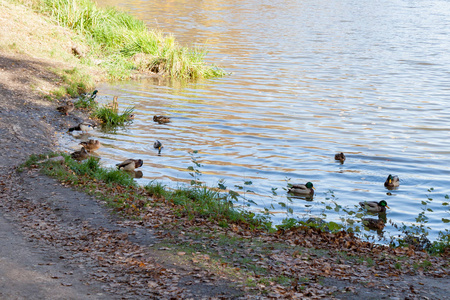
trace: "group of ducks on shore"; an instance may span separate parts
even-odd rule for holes
[[[90,139],[87,141],[83,141],[78,144],[82,146],[80,150],[75,151],[71,153],[71,157],[76,160],[81,161],[88,158],[92,152],[97,150],[102,146],[99,140]],[[120,163],[116,164],[118,169],[133,172],[144,164],[142,159],[128,159]],[[88,132],[97,128],[97,125],[93,123],[84,121],[80,123],[76,126],[69,128],[68,131],[69,133],[76,132],[81,132],[81,134],[87,134]],[[57,107],[58,111],[66,115],[73,111],[75,107],[73,102],[67,101],[66,105],[61,106]],[[165,124],[170,122],[170,117],[160,115],[156,115],[153,117],[153,121],[159,124]],[[160,155],[163,147],[161,142],[157,139],[154,143],[153,147],[158,150],[158,155]]]
[[[364,225],[371,229],[380,230],[384,229],[385,223],[385,219],[386,208],[390,208],[385,200],[378,201],[365,201],[359,202],[359,205],[368,212],[378,214],[379,218],[378,219],[370,218],[363,218],[362,221]],[[307,197],[313,197],[315,189],[312,182],[308,182],[305,184],[295,184],[291,185],[288,189],[288,193],[293,193],[291,194]],[[398,176],[389,174],[384,184],[385,188],[392,189],[396,188],[401,184]],[[342,165],[346,158],[342,152],[335,155],[335,160],[339,160]]]

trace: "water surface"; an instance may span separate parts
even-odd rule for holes
[[[115,6],[130,12],[146,22],[150,26],[174,34],[182,45],[205,45],[210,50],[206,60],[223,68],[232,74],[224,78],[188,83],[154,80],[124,82],[99,86],[101,102],[109,102],[117,94],[122,110],[133,104],[136,108],[136,120],[125,130],[119,130],[116,134],[96,132],[92,135],[106,146],[98,151],[105,165],[111,166],[128,158],[144,159],[142,185],[156,179],[173,188],[187,184],[192,180],[187,167],[194,166],[193,159],[201,164],[199,179],[212,187],[223,179],[227,188],[242,192],[248,190],[237,205],[250,205],[249,209],[259,211],[267,208],[274,212],[273,219],[277,224],[287,216],[300,217],[326,213],[328,220],[338,220],[346,214],[326,211],[324,207],[334,201],[344,207],[353,208],[360,201],[386,199],[390,207],[387,217],[391,222],[411,224],[425,207],[421,202],[433,198],[427,206],[432,238],[448,227],[440,219],[450,217],[449,209],[442,205],[447,199],[450,169],[446,163],[450,158],[448,134],[450,76],[450,3],[446,1],[291,1],[134,1],[97,1],[104,6]],[[313,201],[288,197],[286,189],[288,183],[303,183],[312,181],[317,190]],[[401,180],[400,188],[391,192],[382,185],[389,174],[397,174]],[[151,121],[154,114],[169,115],[173,121],[162,126]],[[348,157],[343,165],[334,161],[334,154],[343,151]],[[160,157],[152,146],[156,138],[165,145]],[[389,224],[384,231],[394,235],[397,231]]]

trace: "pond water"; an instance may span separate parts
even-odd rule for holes
[[[447,199],[450,168],[445,162],[450,159],[449,123],[450,107],[450,2],[433,0],[419,1],[378,0],[374,1],[345,0],[341,1],[234,1],[160,1],[107,0],[98,2],[103,6],[115,6],[130,12],[149,25],[173,34],[182,45],[204,44],[209,51],[206,59],[232,73],[224,78],[188,83],[151,79],[98,86],[100,102],[108,102],[118,95],[121,109],[135,105],[136,120],[126,129],[111,133],[94,132],[92,136],[100,140],[104,147],[97,151],[104,165],[111,166],[128,158],[140,158],[144,160],[142,184],[155,180],[173,188],[189,184],[192,179],[188,166],[195,167],[194,160],[201,164],[199,179],[210,186],[216,186],[221,179],[228,188],[243,194],[237,205],[251,205],[247,208],[256,212],[269,208],[277,225],[285,217],[305,218],[325,212],[328,220],[338,221],[345,213],[326,210],[327,205],[334,207],[333,202],[354,210],[359,201],[378,201],[385,199],[389,205],[386,219],[398,224],[413,224],[418,214],[427,208],[428,225],[432,228],[430,237],[435,240],[438,231],[450,228],[441,218],[450,218]],[[304,183],[312,181],[317,191],[312,199],[290,197],[286,191],[287,183]],[[382,185],[389,173],[400,176],[400,187],[390,192]],[[152,122],[155,114],[171,116],[173,122],[162,125]],[[334,161],[334,154],[342,151],[348,156],[344,164]],[[384,230],[384,235],[393,235],[399,232],[389,223]],[[153,147],[155,139],[164,144],[160,157]]]

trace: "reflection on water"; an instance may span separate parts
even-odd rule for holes
[[[114,134],[92,133],[105,146],[98,150],[104,164],[111,166],[130,157],[144,159],[142,184],[155,179],[173,188],[192,180],[187,168],[194,165],[193,159],[201,165],[199,179],[214,187],[223,179],[227,188],[244,193],[246,198],[255,202],[250,209],[262,211],[265,207],[276,212],[288,212],[287,206],[298,216],[305,213],[320,215],[331,200],[344,207],[354,208],[361,201],[388,200],[388,220],[410,224],[423,209],[422,200],[433,198],[427,207],[433,210],[428,224],[434,231],[444,229],[441,219],[450,217],[443,204],[447,190],[450,168],[442,162],[449,160],[448,132],[450,71],[450,3],[442,1],[389,1],[365,2],[350,0],[337,2],[323,1],[213,1],[99,1],[103,5],[119,6],[146,21],[149,25],[171,33],[183,44],[206,43],[210,52],[206,58],[233,73],[225,78],[189,83],[175,82],[153,79],[104,85],[98,88],[100,101],[110,101],[117,94],[122,110],[132,104],[136,107],[134,124]],[[317,190],[312,202],[287,195],[287,184],[302,183],[313,182]],[[388,174],[397,174],[401,179],[399,188],[389,192],[383,185]],[[171,123],[161,124],[153,122],[153,115],[171,116]],[[340,152],[346,153],[345,164],[336,163],[334,155]],[[153,145],[156,139],[164,145],[160,155]],[[336,220],[341,216],[332,210],[333,214],[327,211],[328,218]],[[286,214],[274,214],[274,221],[279,222]],[[395,229],[387,223],[385,231]],[[248,180],[253,183],[240,190]],[[330,201],[329,190],[335,195]]]

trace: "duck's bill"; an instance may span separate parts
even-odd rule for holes
[[[389,209],[391,208],[387,205],[385,206]]]

